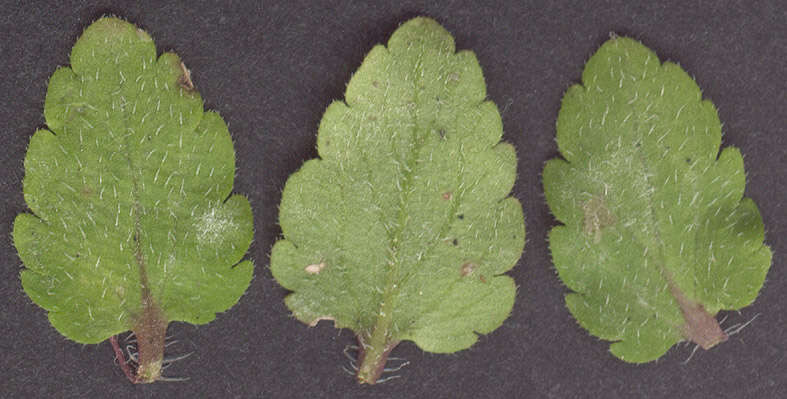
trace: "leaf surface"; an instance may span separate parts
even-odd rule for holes
[[[321,121],[317,141],[320,158],[307,161],[287,182],[282,195],[279,218],[284,237],[274,245],[270,262],[273,275],[282,286],[292,291],[285,302],[299,320],[312,326],[321,319],[334,319],[336,327],[352,329],[358,336],[364,352],[359,381],[374,384],[391,349],[401,340],[410,340],[426,351],[448,353],[467,348],[477,340],[477,334],[494,331],[510,313],[516,290],[512,279],[501,274],[513,267],[523,250],[525,230],[520,202],[508,195],[515,180],[516,158],[512,145],[501,143],[502,123],[496,106],[487,100],[484,79],[474,53],[467,51],[455,52],[453,37],[432,19],[416,18],[402,25],[384,46],[374,46],[347,86],[345,101],[330,104]]]
[[[169,321],[205,324],[236,303],[251,281],[253,263],[241,260],[251,242],[253,231],[250,205],[244,196],[231,195],[235,170],[233,145],[224,120],[215,112],[204,112],[200,95],[193,88],[188,71],[175,53],[165,53],[157,58],[154,43],[145,32],[117,18],[102,18],[88,27],[76,43],[70,56],[71,66],[58,68],[50,79],[44,112],[48,129],[40,129],[32,136],[25,160],[24,197],[32,212],[18,215],[14,224],[13,241],[26,268],[20,273],[24,291],[47,312],[52,325],[66,337],[80,343],[97,343],[129,329],[139,337],[140,373],[146,374],[142,362],[156,357]],[[159,377],[153,364],[146,379]]]
[[[565,225],[554,227],[549,236],[552,257],[560,278],[573,292],[566,296],[566,304],[579,323],[595,336],[612,342],[610,352],[625,361],[639,363],[657,359],[678,341],[689,340],[707,349],[727,339],[714,317],[722,309],[739,309],[753,302],[763,284],[771,259],[771,251],[763,243],[765,230],[755,202],[743,197],[745,182],[742,154],[735,146],[720,151],[721,125],[713,103],[703,99],[699,87],[677,64],[666,62],[662,64],[653,52],[635,40],[619,37],[609,40],[589,59],[582,76],[582,85],[574,85],[565,93],[557,123],[557,143],[563,159],[549,160],[542,174],[547,202],[555,217]]]

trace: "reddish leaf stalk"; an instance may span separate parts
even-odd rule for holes
[[[109,340],[112,346],[117,361],[121,369],[129,380],[133,383],[137,383],[137,379],[133,372],[129,366],[124,354],[117,341],[117,336],[110,336]]]

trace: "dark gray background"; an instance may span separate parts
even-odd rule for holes
[[[0,397],[158,397],[189,398],[257,397],[486,398],[777,398],[787,393],[785,262],[787,172],[785,98],[787,38],[787,12],[783,1],[632,2],[628,1],[515,1],[484,5],[474,1],[403,1],[393,5],[339,1],[185,2],[177,4],[63,1],[39,2],[23,7],[7,1],[0,8],[0,87],[3,148],[0,152],[0,183],[3,191],[0,229]],[[269,249],[278,236],[277,206],[286,177],[314,155],[315,135],[323,111],[332,100],[341,99],[347,81],[374,44],[384,43],[399,24],[419,14],[434,17],[454,35],[458,48],[474,50],[485,73],[489,96],[501,109],[506,139],[517,147],[519,177],[513,192],[524,204],[528,235],[524,256],[510,274],[520,287],[512,315],[497,331],[481,338],[473,348],[451,355],[425,354],[411,343],[402,343],[393,354],[412,361],[398,379],[375,387],[360,387],[340,367],[347,364],[341,349],[354,342],[351,332],[335,330],[329,322],[310,329],[291,318],[282,300],[286,293],[273,281],[268,266]],[[236,145],[238,171],[234,191],[249,195],[255,214],[256,237],[248,255],[256,261],[255,279],[240,303],[208,325],[196,327],[173,322],[169,332],[181,342],[172,347],[173,354],[194,351],[194,355],[167,370],[170,375],[191,377],[190,382],[131,386],[113,364],[109,343],[85,346],[66,340],[49,325],[45,313],[22,292],[18,274],[21,264],[13,248],[10,233],[14,215],[27,210],[22,196],[23,158],[30,135],[45,123],[42,113],[48,79],[58,65],[66,65],[71,47],[88,23],[105,14],[118,14],[150,32],[159,50],[174,50],[184,59],[208,108],[218,110],[228,123]],[[710,352],[700,351],[684,366],[692,348],[679,344],[658,361],[637,366],[622,363],[608,353],[608,344],[590,336],[575,323],[563,304],[564,287],[556,277],[545,242],[547,230],[555,223],[543,200],[540,173],[546,159],[556,156],[554,125],[563,91],[579,80],[585,61],[613,32],[638,38],[663,58],[679,62],[717,106],[724,125],[723,145],[738,145],[744,154],[748,180],[746,193],[759,204],[775,259],[760,297],[752,306],[729,314],[725,325],[757,319],[747,328]]]

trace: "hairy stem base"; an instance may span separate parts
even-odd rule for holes
[[[360,351],[358,358],[360,362],[357,377],[359,383],[373,385],[379,380],[383,372],[389,356],[392,350],[397,346],[400,341],[382,342],[373,339],[369,342],[365,342],[359,334],[358,338]]]
[[[136,371],[132,370],[117,340],[117,335],[109,338],[119,365],[126,376],[133,383],[151,383],[160,380],[164,354],[166,331],[168,322],[158,308],[154,306],[145,306],[144,311],[132,331],[137,341],[137,355],[136,359],[138,363]]]
[[[148,302],[141,318],[134,328],[133,332],[137,338],[138,354],[138,359],[139,363],[136,374],[137,383],[152,383],[159,379],[163,360],[165,344],[165,339],[168,322],[157,306]]]

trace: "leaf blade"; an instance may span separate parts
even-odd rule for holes
[[[167,52],[158,57],[152,39],[145,32],[118,18],[102,18],[90,25],[71,49],[71,67],[59,67],[50,79],[43,112],[50,130],[39,129],[32,137],[25,159],[24,195],[32,212],[18,215],[14,224],[13,241],[26,268],[21,272],[22,286],[35,303],[47,310],[52,325],[65,336],[80,343],[98,343],[118,333],[132,329],[139,338],[138,382],[151,382],[159,377],[164,335],[169,321],[185,321],[204,325],[237,302],[251,281],[253,264],[240,261],[251,243],[253,230],[250,204],[245,197],[231,194],[235,170],[235,154],[227,126],[216,112],[203,112],[201,95],[182,81],[189,73],[177,55]]]
[[[681,339],[694,340],[707,349],[727,338],[712,318],[720,309],[737,309],[751,302],[761,287],[770,262],[770,250],[763,244],[762,221],[752,200],[742,199],[745,181],[740,151],[730,146],[719,153],[721,125],[713,103],[703,99],[698,86],[677,64],[660,62],[654,53],[633,39],[615,37],[606,43],[589,60],[583,73],[583,84],[570,87],[564,96],[558,120],[557,141],[564,160],[551,159],[544,168],[544,187],[548,205],[563,226],[554,227],[550,234],[550,248],[559,276],[574,293],[566,297],[571,314],[592,334],[615,342],[609,348],[615,356],[634,363],[655,360]],[[754,266],[747,266],[742,258],[757,259]]]
[[[503,127],[497,107],[487,100],[483,75],[473,52],[455,52],[453,37],[433,20],[420,17],[405,23],[394,33],[386,46],[374,46],[348,85],[345,102],[333,102],[322,117],[317,138],[319,159],[309,160],[289,178],[282,194],[279,218],[284,238],[275,244],[271,256],[271,271],[282,286],[292,291],[285,301],[298,319],[311,325],[322,319],[334,319],[336,326],[352,328],[370,349],[364,356],[384,360],[391,348],[402,339],[412,340],[423,349],[449,353],[469,347],[477,339],[476,332],[487,333],[498,327],[511,311],[515,289],[511,279],[497,276],[512,268],[523,251],[525,231],[520,203],[508,195],[515,181],[516,157],[512,146],[500,142]],[[377,379],[366,375],[360,381],[372,383]],[[480,304],[472,301],[476,297],[489,300]],[[460,312],[475,309],[478,315]]]

